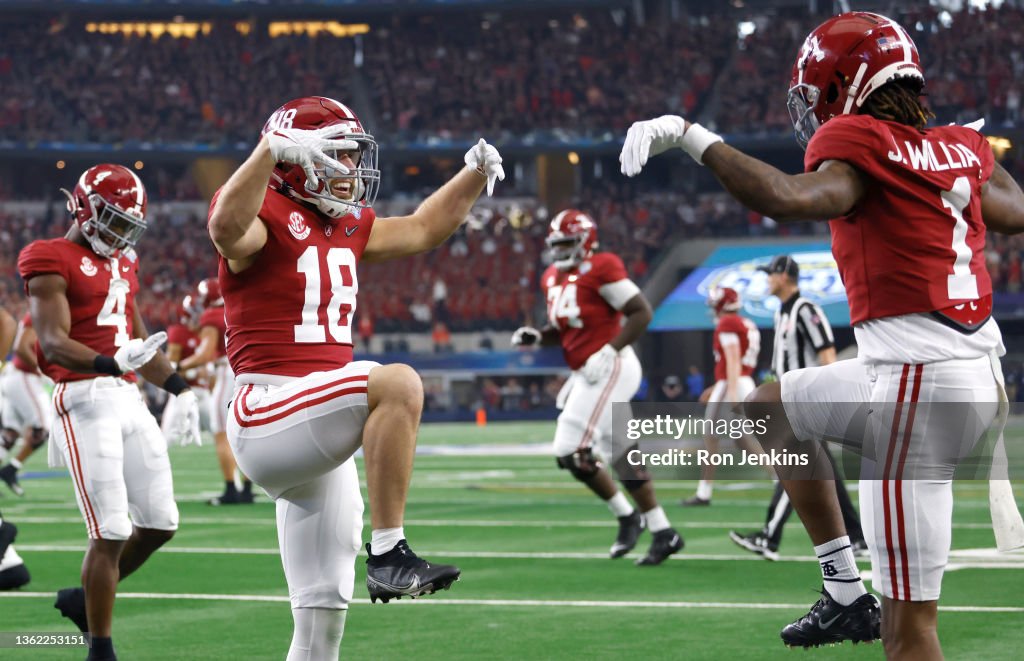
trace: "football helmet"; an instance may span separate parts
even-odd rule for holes
[[[895,79],[912,79],[924,85],[924,76],[916,46],[906,30],[893,20],[881,15],[865,12],[850,12],[829,19],[810,33],[805,40],[793,68],[787,103],[798,142],[805,148],[818,127],[837,115],[856,113],[871,93]]]
[[[80,177],[73,191],[61,190],[68,198],[67,207],[94,252],[104,258],[114,257],[119,251],[134,248],[146,228],[147,194],[141,181],[133,171],[126,167],[115,164],[100,164],[87,169]]]
[[[212,307],[219,307],[224,305],[221,289],[217,278],[206,278],[198,283],[196,293],[193,298],[200,312]]]
[[[569,270],[591,256],[598,247],[596,223],[587,215],[576,209],[566,209],[561,212],[551,221],[546,243],[550,251],[554,265],[560,270]]]
[[[315,188],[311,186],[302,167],[288,163],[277,163],[271,179],[272,186],[280,191],[317,208],[331,220],[337,220],[360,209],[372,206],[379,190],[378,146],[372,135],[366,133],[359,119],[351,109],[336,100],[324,97],[312,96],[292,100],[277,109],[266,122],[261,132],[261,137],[275,130],[292,128],[310,130],[337,125],[338,133],[334,138],[355,141],[358,145],[358,153],[352,157],[356,167],[345,176],[321,163],[316,163],[315,170],[318,182]],[[350,182],[347,194],[343,197],[337,194],[330,184],[340,182]],[[339,160],[337,150],[328,154]]]
[[[195,296],[190,294],[183,297],[181,305],[180,323],[187,326],[192,326],[196,324],[202,311]]]
[[[709,307],[712,308],[716,316],[728,312],[736,312],[740,310],[741,306],[741,299],[739,294],[735,289],[728,287],[715,287],[710,291],[706,302]]]

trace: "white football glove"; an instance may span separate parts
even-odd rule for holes
[[[496,179],[504,181],[505,175],[502,165],[502,159],[497,149],[481,138],[478,143],[467,151],[464,158],[465,165],[474,170],[487,178],[487,196],[492,195]]]
[[[542,332],[532,327],[524,327],[519,328],[512,334],[511,341],[512,346],[533,346],[539,344],[542,338]]]
[[[200,415],[198,401],[194,392],[190,390],[183,390],[176,398],[174,412],[174,417],[168,428],[168,441],[173,441],[182,446],[194,444],[198,446],[202,445],[200,429]]]
[[[618,358],[618,351],[614,349],[611,345],[606,344],[589,357],[581,369],[581,372],[585,380],[590,384],[595,384],[603,380],[612,370],[614,365],[614,361]]]
[[[268,145],[275,162],[283,162],[299,165],[304,171],[311,190],[316,190],[319,180],[315,172],[315,163],[319,163],[329,168],[336,170],[342,175],[348,174],[351,170],[325,153],[329,150],[341,150],[345,151],[358,149],[358,143],[352,140],[331,138],[329,136],[338,134],[338,126],[329,126],[313,130],[288,128],[278,129],[266,134]]]
[[[681,116],[665,115],[651,120],[635,122],[628,130],[622,150],[619,157],[621,173],[630,177],[638,175],[649,158],[673,148],[682,148],[683,135],[686,129],[686,122]]]
[[[126,344],[118,349],[113,357],[122,373],[127,373],[135,370],[147,364],[155,355],[167,339],[167,333],[162,331],[154,334],[145,339],[133,338]]]

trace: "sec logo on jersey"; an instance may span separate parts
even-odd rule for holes
[[[302,214],[297,211],[293,211],[289,216],[288,229],[292,236],[298,240],[304,240],[310,235],[310,229],[306,223]]]

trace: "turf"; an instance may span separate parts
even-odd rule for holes
[[[654,659],[796,658],[880,659],[881,645],[844,646],[807,652],[785,650],[777,637],[780,626],[803,613],[815,599],[820,579],[805,532],[795,520],[787,527],[781,563],[764,562],[735,547],[725,536],[730,528],[748,529],[759,525],[772,487],[766,480],[716,490],[714,507],[691,510],[676,506],[680,498],[692,492],[693,482],[660,482],[658,488],[670,518],[687,540],[681,557],[654,568],[635,568],[633,559],[650,541],[646,534],[634,555],[614,562],[605,557],[616,527],[606,508],[557,469],[539,445],[551,438],[551,423],[507,423],[479,428],[467,425],[430,425],[422,432],[406,527],[415,550],[432,559],[457,563],[464,576],[450,591],[419,600],[369,605],[360,560],[343,649],[344,658],[490,659],[641,658]],[[276,548],[273,505],[265,497],[248,507],[207,507],[203,501],[218,490],[218,470],[210,443],[203,447],[171,450],[182,525],[173,542],[124,583],[116,608],[115,639],[121,659],[284,659],[290,638],[291,623],[285,584]],[[0,594],[0,631],[71,631],[52,606],[54,591],[76,583],[86,538],[67,474],[46,471],[43,456],[34,456],[25,469],[37,477],[24,480],[27,496],[0,498],[3,515],[20,526],[17,547],[32,572],[33,582],[19,594]],[[997,568],[973,565],[946,573],[943,607],[1010,607],[1010,612],[942,611],[939,632],[948,658],[1013,659],[1024,646],[1023,612],[1024,558],[1017,556]],[[954,549],[991,548],[986,484],[957,483]],[[84,649],[0,650],[2,659],[84,659]],[[509,444],[510,456],[495,455],[494,446]]]

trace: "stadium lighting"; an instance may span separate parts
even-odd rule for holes
[[[752,21],[742,21],[737,24],[737,30],[739,38],[742,39],[753,34],[756,30],[756,24]]]
[[[134,164],[135,169],[140,170],[144,168],[144,162],[140,160],[136,160]]]
[[[64,160],[58,160],[56,163],[56,169],[61,170],[65,168],[66,164]]]
[[[997,159],[1001,160],[1005,155],[1013,146],[1012,142],[1007,137],[993,136],[987,136],[987,140],[992,148],[993,152]]]
[[[579,155],[573,151],[568,153],[567,157],[569,162],[574,166],[579,164],[580,160]]]

